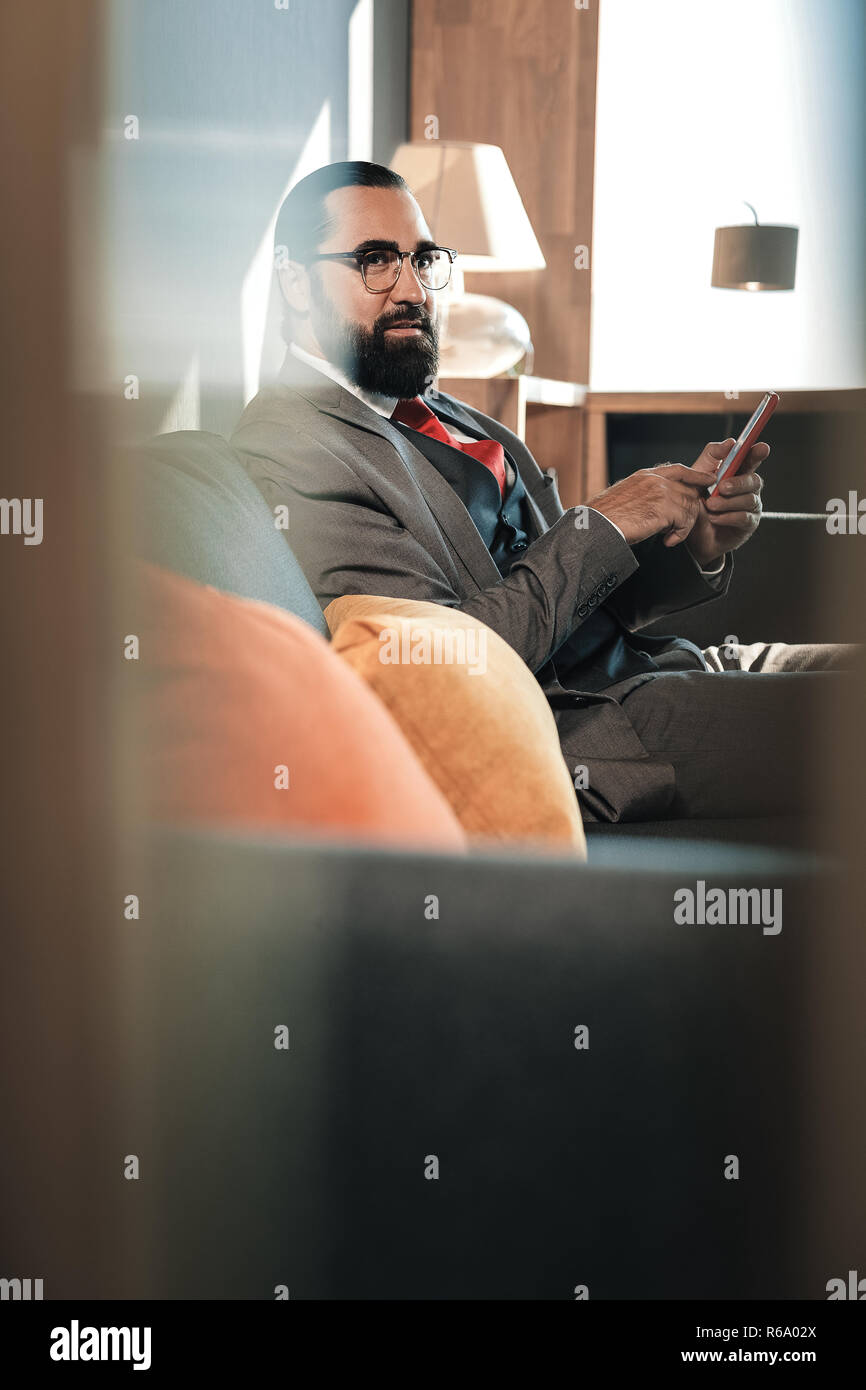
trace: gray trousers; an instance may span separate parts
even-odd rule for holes
[[[667,813],[671,817],[714,818],[800,813],[814,809],[816,800],[815,731],[831,717],[859,648],[852,644],[801,644],[759,643],[705,648],[703,654],[710,670],[670,670],[641,684],[620,700],[647,752],[662,757],[676,769],[676,793]]]

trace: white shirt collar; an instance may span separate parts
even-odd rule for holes
[[[397,404],[398,398],[392,398],[376,393],[371,393],[363,390],[350,381],[340,369],[326,359],[311,354],[293,342],[289,346],[289,350],[295,357],[328,376],[379,414],[390,419]]]
[[[341,370],[329,361],[321,357],[311,354],[293,342],[289,344],[289,351],[298,359],[329,377],[383,417],[390,419],[399,399],[362,390],[349,380]],[[476,438],[452,423],[448,426],[451,433],[459,442],[472,442]],[[511,481],[513,470],[506,458],[506,475]]]

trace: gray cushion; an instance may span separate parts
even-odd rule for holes
[[[273,514],[247,474],[231,446],[221,437],[207,432],[183,431],[158,436],[130,450],[127,456],[133,470],[133,529],[135,552],[141,558],[236,595],[277,605],[304,620],[325,636],[328,632],[322,611],[283,533],[275,528]]]

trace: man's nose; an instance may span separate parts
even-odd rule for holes
[[[391,298],[398,303],[426,304],[428,291],[420,283],[412,267],[409,256],[403,258],[399,277],[391,293]]]

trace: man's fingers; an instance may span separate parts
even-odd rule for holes
[[[685,483],[693,487],[706,487],[712,485],[716,480],[715,468],[699,468],[697,464],[691,467],[679,464],[667,464],[665,468],[672,480]]]
[[[737,497],[748,493],[760,494],[763,486],[763,479],[756,473],[750,472],[735,475],[729,478],[725,477],[719,485],[717,495]]]
[[[695,519],[694,515],[690,514],[685,516],[678,522],[673,523],[664,537],[664,545],[671,546],[678,544],[686,539],[691,533],[694,526]]]
[[[727,455],[736,442],[732,437],[722,441],[708,443],[695,463],[693,468],[716,473],[719,464]]]
[[[671,547],[681,543],[691,531],[691,523],[683,528],[673,528],[666,533],[663,538],[663,544],[667,547]]]
[[[753,472],[744,472],[736,475],[732,478],[723,480],[720,490],[734,494],[740,491],[759,493],[762,489],[764,480],[761,476]]]
[[[733,512],[741,512],[757,513],[761,511],[760,499],[757,494],[739,495],[727,498],[715,494],[704,501],[707,511],[714,519],[723,514],[727,515]]]
[[[694,465],[696,469],[708,469],[716,472],[719,465],[728,455],[736,442],[732,437],[722,441],[708,443]],[[759,442],[751,447],[745,465],[750,469],[755,469],[766,460],[770,452],[770,446],[765,442]]]
[[[743,528],[755,522],[760,515],[757,510],[745,511],[741,509],[733,512],[722,512],[712,511],[712,525],[717,526],[736,526]]]

